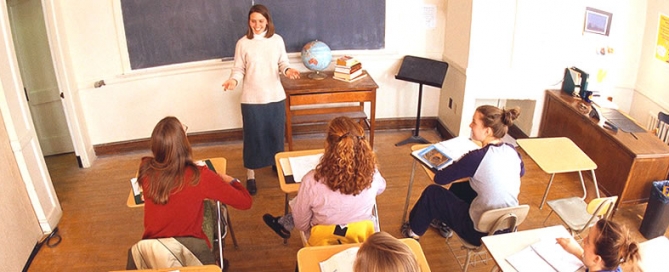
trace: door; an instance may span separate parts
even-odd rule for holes
[[[34,127],[44,156],[72,152],[74,149],[62,103],[49,46],[41,0],[8,0],[8,9],[14,44],[25,94],[33,120]]]
[[[0,109],[14,157],[19,168],[20,174],[33,207],[34,211],[43,233],[48,234],[54,230],[62,216],[62,210],[58,200],[44,160],[44,156],[40,147],[24,92],[17,59],[14,54],[15,48],[11,34],[8,15],[9,11],[5,3],[0,3],[0,45],[0,72]]]

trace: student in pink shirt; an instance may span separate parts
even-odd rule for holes
[[[323,225],[346,224],[368,219],[375,221],[372,214],[376,201],[376,196],[382,193],[386,187],[386,182],[377,169],[377,164],[375,154],[366,139],[364,129],[356,122],[346,117],[337,117],[330,122],[326,137],[324,154],[316,168],[305,175],[300,184],[300,188],[297,195],[290,203],[292,212],[282,217],[275,217],[270,214],[266,214],[262,217],[266,224],[280,236],[284,238],[289,238],[291,229],[296,228],[309,234],[310,227],[317,225]]]

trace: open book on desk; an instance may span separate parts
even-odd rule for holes
[[[580,259],[564,250],[554,239],[543,239],[508,257],[506,259],[518,272],[532,271],[546,271],[569,272],[581,271],[583,267],[583,263]]]
[[[279,161],[281,167],[287,184],[293,183],[297,183],[301,182],[302,178],[310,171],[316,168],[323,154],[319,152],[319,154],[281,158]]]
[[[321,272],[353,272],[353,267],[359,247],[351,247],[335,254],[328,259],[319,263],[320,268]]]
[[[428,168],[435,172],[444,168],[451,164],[456,160],[457,160],[470,151],[480,148],[478,145],[469,139],[464,137],[456,137],[451,139],[434,144],[422,149],[413,151],[411,155],[426,166]]]

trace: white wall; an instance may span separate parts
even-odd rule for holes
[[[620,1],[592,0],[588,1],[570,0],[561,1],[539,0],[517,0],[487,1],[453,0],[448,3],[471,4],[471,23],[447,17],[447,25],[455,24],[462,28],[470,28],[469,47],[465,54],[469,56],[468,61],[460,61],[466,71],[464,89],[454,91],[454,96],[463,96],[460,122],[445,123],[458,134],[469,134],[468,121],[474,112],[476,100],[499,99],[537,100],[534,111],[520,113],[533,116],[530,135],[535,136],[538,132],[543,109],[544,89],[559,89],[565,67],[576,66],[591,74],[589,89],[601,91],[605,96],[612,96],[622,110],[629,111],[632,93],[639,61],[641,32],[643,31],[646,6],[644,2],[630,0]],[[612,13],[613,18],[609,37],[583,32],[585,7],[592,7]],[[444,49],[445,59],[458,60],[465,50],[461,48],[454,52]],[[599,55],[598,50],[603,47],[615,49],[613,54]],[[448,116],[444,116],[442,103],[439,115],[440,120],[453,120]],[[607,75],[598,81],[597,76],[600,70]]]
[[[669,112],[669,71],[669,63],[664,63],[655,57],[655,51],[657,40],[660,13],[669,16],[669,2],[661,0],[648,0],[648,10],[644,19],[646,26],[642,40],[642,50],[640,56],[640,62],[638,72],[638,79],[636,82],[636,92],[633,99],[632,109],[630,113],[631,116],[645,125],[651,111],[656,117],[658,111]]]
[[[71,59],[71,72],[75,74],[77,90],[88,134],[93,145],[144,138],[148,138],[155,123],[166,115],[175,115],[188,125],[193,132],[222,130],[241,127],[240,101],[240,89],[222,92],[221,84],[229,75],[231,63],[214,60],[134,71],[128,69],[127,51],[123,35],[119,1],[98,1],[72,0],[54,2],[55,8],[59,13],[60,29],[67,40],[67,50]],[[384,50],[345,51],[334,52],[335,56],[347,53],[357,56],[379,86],[377,98],[377,118],[415,117],[416,113],[417,97],[417,84],[394,79],[403,55],[413,55],[439,59],[442,55],[444,38],[445,0],[428,0],[417,3],[413,1],[386,0],[386,45]],[[439,91],[435,88],[426,88],[423,99],[422,116],[437,116]],[[432,29],[425,27],[423,3],[437,6],[436,27]],[[306,71],[299,59],[299,54],[289,54],[294,67]],[[93,83],[104,79],[107,85],[100,88],[93,88]]]

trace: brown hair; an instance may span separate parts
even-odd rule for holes
[[[363,128],[357,123],[347,117],[338,117],[329,122],[326,140],[326,145],[324,154],[315,170],[315,178],[325,183],[328,187],[334,191],[339,191],[343,194],[350,195],[356,195],[365,189],[371,186],[373,176],[376,170],[376,156],[366,140]]]
[[[190,168],[193,172],[192,178],[189,184],[196,185],[199,181],[200,172],[192,160],[192,150],[183,127],[177,118],[170,116],[159,121],[152,132],[150,144],[153,157],[144,158],[140,167],[138,177],[139,183],[148,182],[148,188],[143,194],[157,204],[167,204],[170,194],[180,190],[185,186],[186,182],[184,176],[186,169]]]
[[[415,272],[420,271],[416,257],[408,246],[386,232],[377,232],[369,237],[360,247],[357,253],[353,271],[360,272],[385,272],[389,271],[404,272]]]
[[[493,132],[493,136],[496,138],[503,138],[508,131],[508,127],[513,125],[513,121],[519,117],[520,113],[520,109],[517,107],[510,109],[501,109],[497,107],[489,105],[484,105],[479,107],[475,110],[483,115],[482,121],[485,127],[491,128]]]
[[[595,250],[595,254],[600,256],[604,264],[606,270],[614,270],[622,263],[628,263],[635,267],[640,259],[639,247],[638,243],[631,238],[628,229],[624,226],[613,221],[605,219],[601,219],[595,224],[600,234],[594,239]]]
[[[247,30],[246,37],[253,40],[254,34],[253,30],[248,22],[252,13],[258,13],[264,16],[267,21],[266,31],[267,30],[265,37],[268,38],[272,37],[275,33],[275,27],[270,13],[268,8],[261,4],[253,5],[249,11],[247,19]]]

